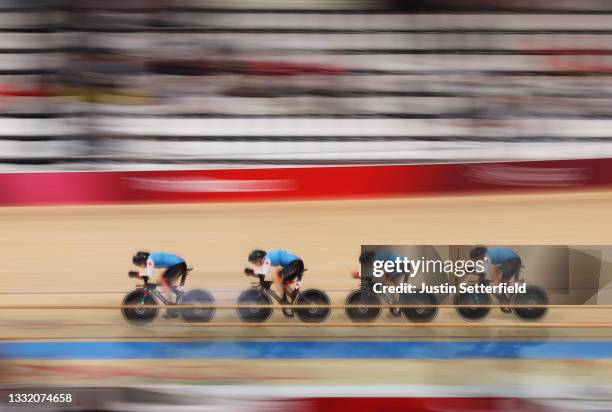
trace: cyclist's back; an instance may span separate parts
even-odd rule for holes
[[[484,256],[488,257],[492,264],[497,265],[508,261],[512,259],[520,259],[520,256],[513,250],[509,248],[501,247],[494,247],[492,248],[488,248]]]
[[[166,252],[158,251],[152,251],[149,256],[153,263],[156,268],[167,268],[184,262],[184,260],[178,256],[174,254]]]
[[[266,255],[266,259],[270,261],[270,266],[276,266],[287,267],[290,263],[301,259],[297,256],[286,250],[280,249],[268,251]]]

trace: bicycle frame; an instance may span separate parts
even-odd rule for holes
[[[161,293],[156,290],[159,284],[155,283],[148,283],[149,276],[145,276],[143,277],[145,284],[139,287],[144,290],[145,294],[151,294],[160,301],[167,305],[174,305],[175,303],[169,300]],[[194,269],[188,267],[187,270],[181,273],[180,283],[180,287],[184,287],[188,273]],[[176,302],[179,301],[184,292],[175,288],[176,287],[171,286],[172,290],[176,296]]]
[[[167,305],[174,305],[174,302],[173,302],[168,299],[161,293],[157,290],[158,284],[153,284],[149,283],[149,284],[141,288],[145,290],[145,294],[149,294],[153,295],[153,296],[164,304]],[[176,291],[176,301],[178,302],[182,294],[182,292],[177,290]]]
[[[275,291],[271,289],[271,286],[272,282],[270,281],[260,281],[258,285],[254,288],[258,288],[260,292],[261,293],[267,296],[271,299],[275,301],[280,304],[283,304],[282,299]],[[295,289],[292,294],[295,294],[299,293],[299,289]]]
[[[361,289],[368,292],[373,292],[373,288],[375,283],[372,277],[365,277],[365,282],[361,282]],[[390,305],[399,304],[400,296],[396,297],[386,291],[385,293],[382,293],[383,300]],[[407,275],[405,273],[400,283],[406,282]]]
[[[478,279],[471,283],[487,286],[491,284],[491,282],[487,277],[485,273],[475,273],[471,275],[474,275],[478,276]],[[520,282],[525,283],[524,279],[520,279],[519,277],[520,271],[512,278],[516,282]],[[494,293],[490,293],[489,295],[491,295],[498,303],[502,303],[498,295]],[[504,298],[508,298],[511,296],[507,296]]]
[[[253,288],[259,289],[259,293],[265,295],[271,299],[276,301],[278,304],[283,305],[283,299],[276,292],[271,289],[272,281],[266,280],[262,279],[258,279],[258,283],[254,284]],[[299,289],[294,289],[292,293],[294,297],[297,296],[300,291]],[[247,276],[258,277],[257,275],[249,275]]]

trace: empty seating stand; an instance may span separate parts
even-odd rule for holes
[[[470,2],[472,9],[457,8],[452,1],[419,2],[419,8],[402,2],[336,1],[323,2],[295,1],[287,2],[125,1],[94,2],[78,1],[0,2],[0,171],[24,168],[153,168],[257,164],[411,162],[612,156],[612,12],[596,1],[579,2],[567,10],[544,2]]]

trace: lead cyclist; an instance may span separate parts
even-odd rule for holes
[[[145,286],[148,282],[149,278],[153,276],[155,269],[165,269],[163,273],[160,277],[160,281],[167,299],[175,305],[175,301],[173,294],[177,296],[182,292],[182,286],[176,286],[176,281],[181,277],[181,285],[183,284],[188,270],[187,265],[183,259],[175,254],[167,252],[155,251],[150,252],[140,251],[132,257],[132,263],[143,270],[137,272],[133,271],[129,272],[130,277],[138,277],[144,280]],[[178,312],[174,309],[167,309],[166,313],[163,317],[170,318],[174,318],[178,317]]]

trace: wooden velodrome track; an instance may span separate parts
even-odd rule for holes
[[[188,281],[189,287],[204,287],[213,291],[219,304],[232,304],[240,291],[250,285],[242,273],[248,251],[254,247],[269,248],[282,247],[297,252],[305,261],[308,269],[303,287],[317,287],[329,292],[334,302],[341,305],[349,291],[358,285],[348,274],[356,267],[360,244],[610,244],[612,240],[612,191],[583,192],[405,199],[303,202],[57,207],[0,208],[0,249],[3,255],[0,277],[2,304],[38,305],[51,304],[120,304],[124,293],[132,289],[135,282],[127,277],[132,252],[139,249],[157,249],[175,251],[184,257],[195,269]],[[557,322],[582,324],[609,321],[612,309],[552,309],[541,325],[525,324],[496,310],[482,323],[476,326],[460,321],[452,309],[443,309],[431,327],[407,328],[404,319],[393,319],[385,312],[377,322],[384,324],[396,323],[398,327],[299,327],[299,320],[286,320],[277,312],[269,322],[285,322],[287,327],[245,327],[239,323],[233,310],[219,310],[214,322],[236,322],[236,327],[190,326],[175,320],[158,319],[148,328],[134,328],[126,325],[118,310],[0,310],[0,338],[155,338],[254,337],[499,337],[612,337],[612,328],[586,328],[550,327]],[[343,309],[336,309],[327,324],[348,323]],[[502,323],[511,326],[493,327]]]

